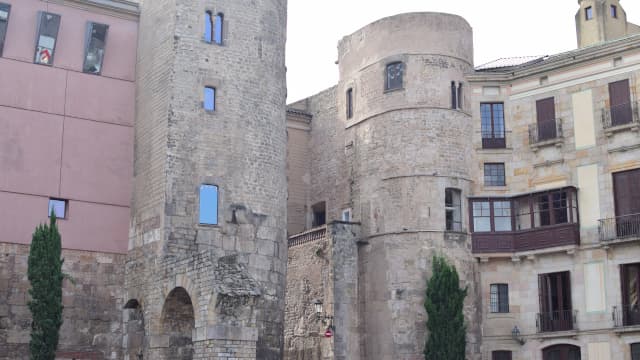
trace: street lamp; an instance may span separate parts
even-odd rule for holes
[[[519,329],[516,324],[511,332],[512,338],[512,339],[516,341],[521,345],[525,345],[525,341],[523,337],[521,337],[521,334]]]
[[[335,331],[335,328],[333,324],[333,316],[325,315],[324,312],[323,303],[320,299],[316,299],[313,304],[315,309],[316,318],[319,320],[322,320],[323,324],[327,324],[328,321],[329,325],[327,329],[327,332],[325,332],[325,337],[331,337],[332,335],[327,336],[328,333],[332,334],[332,331]]]

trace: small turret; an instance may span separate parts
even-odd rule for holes
[[[603,42],[617,39],[631,34],[640,33],[640,27],[627,21],[626,13],[620,4],[618,0],[578,0],[580,7],[576,15],[576,26],[578,47],[581,48]]]

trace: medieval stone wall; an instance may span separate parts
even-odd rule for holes
[[[68,250],[63,250],[62,255],[64,259],[63,271],[71,277],[75,284],[66,279],[63,284],[63,318],[58,349],[58,357],[62,359],[122,359],[122,308],[124,304],[124,291],[123,287],[125,255]],[[32,317],[27,305],[30,298],[28,292],[30,285],[27,276],[29,245],[0,243],[0,311],[0,360],[26,360],[29,356],[29,346]]]

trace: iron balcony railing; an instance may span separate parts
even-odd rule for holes
[[[601,241],[608,241],[635,238],[640,238],[640,212],[639,214],[635,214],[620,216],[613,218],[603,219],[599,220],[599,235]]]
[[[302,233],[291,236],[288,240],[288,247],[291,247],[300,245],[315,241],[325,239],[327,231],[326,225],[323,226],[306,231]]]
[[[622,125],[635,123],[636,124],[640,124],[640,120],[638,102],[632,102],[603,108],[601,113],[603,128],[606,129]]]
[[[556,119],[552,120],[544,121],[529,125],[529,136],[530,144],[535,144],[550,140],[559,139],[563,137],[562,119]]]
[[[562,310],[560,311],[546,312],[537,314],[536,325],[538,333],[548,332],[565,331],[576,329],[577,310]]]
[[[619,306],[613,306],[612,317],[613,322],[615,327],[619,327],[634,326],[640,325],[640,307],[637,305],[623,305]]]

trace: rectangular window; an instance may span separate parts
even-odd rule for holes
[[[461,190],[452,188],[446,188],[445,191],[445,202],[446,224],[446,230],[451,231],[462,232],[461,207]]]
[[[39,18],[36,42],[37,40],[34,62],[37,64],[52,65],[54,60],[54,56],[58,32],[61,18],[60,15],[44,12],[39,12]]]
[[[205,110],[208,111],[215,111],[215,107],[216,101],[215,102],[216,89],[213,87],[205,87],[204,90],[204,100],[203,105]]]
[[[7,31],[11,5],[3,3],[0,3],[0,56],[2,56]]]
[[[630,345],[631,347],[631,356],[632,360],[640,360],[640,343],[635,343]]]
[[[504,103],[480,103],[481,110],[481,124],[482,144],[483,148],[506,148],[505,134],[504,113]]]
[[[555,111],[555,99],[551,97],[549,98],[541,99],[536,102],[536,107],[537,121],[535,141],[543,141],[557,138],[557,131]]]
[[[215,17],[214,22],[214,40],[216,44],[221,45],[223,41],[223,15],[222,13],[218,13]]]
[[[591,6],[585,8],[585,18],[586,20],[590,20],[593,19],[593,10]]]
[[[53,211],[56,217],[57,218],[62,219],[66,219],[67,215],[67,206],[68,202],[67,200],[59,199],[55,199],[51,198],[50,200],[49,198],[48,212],[48,216],[50,216],[52,212]]]
[[[622,318],[624,326],[631,326],[640,325],[640,264],[629,264],[621,265],[622,293]]]
[[[511,202],[509,201],[493,201],[494,224],[495,232],[508,231],[512,231]]]
[[[313,218],[313,227],[316,227],[321,226],[326,224],[326,203],[324,202],[320,202],[315,204],[311,206]]]
[[[199,223],[205,225],[218,225],[218,187],[214,185],[205,185],[200,185],[199,204]]]
[[[539,292],[540,312],[538,322],[539,330],[543,332],[552,331],[564,331],[573,329],[573,321],[574,317],[572,307],[570,272],[564,272],[552,273],[539,275]]]
[[[347,119],[351,119],[353,115],[353,89],[349,88],[346,93],[346,111]]]
[[[615,234],[617,238],[627,238],[640,236],[640,169],[626,171],[613,173],[613,182],[615,213],[616,217],[615,222],[612,227],[615,226]],[[613,227],[609,232],[614,232]]]
[[[400,89],[403,87],[403,80],[404,64],[401,62],[397,62],[386,65],[386,71],[385,90],[389,90]]]
[[[492,359],[490,360],[512,360],[512,352],[510,351],[493,351],[492,354]]]
[[[610,119],[606,125],[611,126],[616,126],[631,123],[633,120],[633,113],[630,94],[630,88],[629,79],[618,81],[609,84],[610,112]]]
[[[473,201],[473,220],[474,232],[491,232],[491,218],[490,201]]]
[[[612,18],[616,18],[618,17],[617,12],[617,6],[613,5],[611,5],[610,10],[611,16]]]
[[[456,109],[457,107],[457,97],[455,81],[452,81],[451,84],[451,109]]]
[[[508,286],[508,284],[490,284],[490,309],[492,313],[508,313],[509,311]]]
[[[460,109],[461,111],[463,104],[463,84],[461,83],[458,84],[457,95],[457,109]]]
[[[205,42],[210,43],[213,41],[213,17],[211,12],[207,11],[206,13],[205,11],[205,29],[204,36]]]
[[[504,163],[484,163],[484,182],[485,186],[506,186],[505,177],[505,167]]]
[[[85,43],[85,56],[83,68],[84,73],[99,74],[101,73],[104,56],[106,38],[109,26],[104,24],[95,23],[89,22],[87,25],[87,31]]]
[[[341,216],[342,221],[346,222],[350,222],[351,220],[351,209],[346,209],[342,211],[342,218]]]

